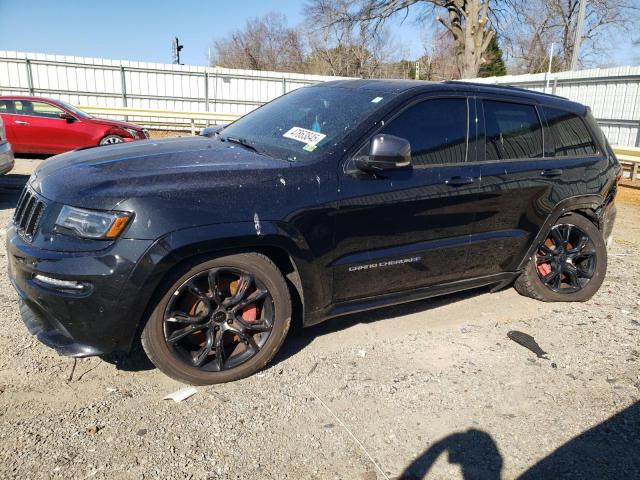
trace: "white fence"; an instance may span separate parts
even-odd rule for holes
[[[139,109],[164,110],[183,112],[217,112],[225,114],[244,114],[282,94],[302,86],[338,78],[314,75],[164,64],[30,53],[0,50],[0,95],[34,95],[55,98],[74,104],[101,107],[127,107]],[[140,118],[140,123],[150,122],[150,118]],[[128,119],[136,121],[136,116]]]
[[[313,75],[137,62],[7,51],[0,51],[0,94],[17,94],[38,95],[61,99],[73,104],[97,107],[121,107],[179,112],[207,112],[242,115],[270,100],[301,86],[339,78]],[[640,67],[620,67],[556,73],[550,75],[538,74],[484,78],[475,81],[489,83],[506,84],[560,95],[590,106],[611,143],[623,146],[640,146]],[[129,120],[150,126],[167,122],[166,118],[134,117],[130,115]],[[172,123],[185,125],[184,119],[174,119]]]
[[[496,84],[505,84],[560,95],[589,106],[611,144],[623,146],[640,146],[640,67],[616,67],[618,68],[595,69],[553,73],[547,77],[547,73],[474,79],[473,81]]]

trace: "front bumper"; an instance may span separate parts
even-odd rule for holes
[[[14,166],[14,156],[12,151],[11,146],[8,142],[3,142],[5,143],[0,143],[0,175],[5,174],[12,170]]]
[[[42,342],[62,355],[78,357],[100,355],[129,349],[137,332],[139,319],[129,313],[136,310],[136,287],[131,284],[130,275],[138,260],[151,245],[153,241],[121,239],[105,249],[97,252],[57,252],[34,248],[23,240],[11,225],[7,231],[7,245],[9,277],[20,297],[20,312],[27,329]],[[35,279],[37,273],[51,278],[81,282],[87,287],[81,291],[70,291],[40,282]]]

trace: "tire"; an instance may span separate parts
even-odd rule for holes
[[[559,219],[551,229],[548,235],[528,261],[524,269],[515,282],[514,287],[521,295],[548,302],[583,302],[588,300],[598,291],[605,277],[607,266],[607,254],[606,245],[600,230],[589,220],[580,214],[572,213]],[[588,239],[587,243],[580,248],[583,242],[582,235]],[[565,237],[570,237],[567,242]]]
[[[108,135],[101,139],[99,143],[100,146],[116,144],[120,143],[124,143],[124,139],[121,137],[117,135]]]
[[[264,255],[253,253],[244,253],[217,258],[186,266],[169,278],[159,290],[141,335],[141,343],[151,362],[168,376],[182,382],[195,385],[206,385],[233,381],[249,376],[263,368],[279,350],[288,332],[291,321],[291,299],[284,277],[272,261]],[[243,307],[241,311],[230,312],[253,298],[258,300]],[[188,335],[182,336],[186,328],[194,328]],[[187,310],[183,306],[192,304],[191,310]]]

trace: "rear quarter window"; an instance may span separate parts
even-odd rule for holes
[[[485,160],[515,159],[526,158],[538,158],[543,156],[543,141],[541,124],[534,106],[531,105],[489,100],[483,100],[485,128]]]
[[[574,156],[593,155],[597,153],[597,149],[594,141],[590,133],[583,120],[577,115],[564,110],[545,106],[543,110],[554,143],[553,156]]]

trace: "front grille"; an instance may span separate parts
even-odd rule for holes
[[[13,222],[16,227],[19,234],[30,242],[36,232],[45,209],[47,205],[27,186],[23,191],[14,212]]]

